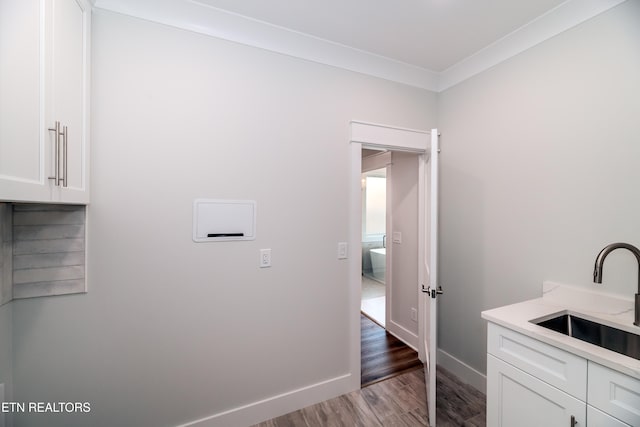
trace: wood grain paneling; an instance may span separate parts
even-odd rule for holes
[[[7,203],[0,203],[0,305],[10,301],[12,298],[12,212],[11,205]]]
[[[12,242],[13,298],[20,298],[85,292],[85,207],[69,205],[15,204],[13,208]]]

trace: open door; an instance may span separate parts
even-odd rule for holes
[[[429,426],[436,427],[436,348],[437,316],[436,307],[437,297],[442,291],[437,285],[438,209],[438,155],[439,149],[438,130],[433,128],[430,132],[351,120],[352,165],[351,172],[351,198],[350,245],[354,248],[361,248],[362,217],[361,212],[361,151],[362,145],[387,149],[420,153],[418,193],[418,290],[418,355],[424,365],[426,385]],[[352,316],[351,327],[353,336],[360,338],[360,324],[359,320],[361,259],[357,257],[351,257],[350,266],[350,281],[352,292]],[[352,372],[360,372],[360,341],[354,339],[350,355]]]
[[[439,145],[437,129],[431,129],[431,142],[429,152],[421,156],[419,176],[419,182],[422,187],[419,192],[421,199],[419,205],[419,255],[420,259],[419,278],[419,323],[418,327],[419,341],[419,357],[424,365],[426,390],[429,420],[429,426],[436,427],[436,361],[437,339],[437,296],[443,292],[437,284],[438,222],[438,167]]]

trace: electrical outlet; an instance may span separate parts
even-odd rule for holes
[[[416,308],[411,308],[411,320],[418,322],[417,321],[417,312]]]
[[[260,252],[260,256],[259,267],[262,268],[271,267],[271,250],[270,248],[268,249],[261,249]]]

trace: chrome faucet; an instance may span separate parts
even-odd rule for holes
[[[595,262],[593,277],[595,283],[602,283],[603,271],[603,264],[605,259],[609,253],[616,249],[622,248],[631,251],[637,259],[639,271],[638,274],[638,293],[635,294],[635,314],[634,325],[640,326],[640,250],[634,246],[626,243],[612,243],[603,248],[597,256]]]

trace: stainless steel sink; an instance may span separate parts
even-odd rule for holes
[[[564,314],[542,321],[531,321],[535,324],[598,346],[636,359],[640,361],[640,335],[629,332],[581,318],[571,314]]]

